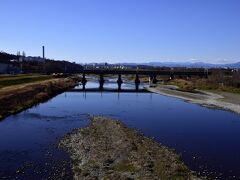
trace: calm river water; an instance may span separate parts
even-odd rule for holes
[[[107,93],[93,92],[89,93],[77,92],[67,92],[54,97],[49,101],[27,110],[16,115],[12,115],[0,122],[0,179],[39,179],[44,179],[56,177],[63,170],[70,173],[63,175],[66,179],[71,178],[70,167],[67,155],[56,147],[59,140],[65,133],[70,132],[72,129],[85,126],[89,123],[88,118],[88,114],[109,116],[121,120],[129,126],[138,129],[146,135],[165,145],[175,149],[177,153],[181,154],[184,162],[193,170],[211,178],[226,179],[240,179],[240,115],[224,111],[206,108],[192,104],[173,98],[151,93]],[[97,83],[88,83],[86,87],[97,87]],[[133,88],[132,84],[125,84],[123,88]],[[111,82],[104,87],[113,87]]]

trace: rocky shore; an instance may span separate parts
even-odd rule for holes
[[[240,114],[240,98],[239,94],[234,93],[218,92],[210,92],[201,90],[197,90],[194,92],[180,91],[177,86],[171,85],[158,85],[155,87],[146,88],[148,89],[146,90],[156,93],[167,96],[175,97],[181,99],[185,100],[185,101],[201,105],[207,107],[220,109],[229,111],[234,112]]]
[[[144,136],[135,130],[126,127],[122,122],[108,118],[96,116],[98,117],[91,117],[91,122],[89,126],[84,128],[78,129],[68,134],[60,141],[59,146],[68,152],[73,162],[73,169],[74,179],[150,179],[172,179],[170,180],[179,179],[200,179],[193,175],[191,171],[186,167],[177,154],[176,154],[171,150]]]
[[[17,113],[34,105],[41,102],[45,101],[62,92],[68,89],[74,87],[77,83],[79,78],[75,77],[68,77],[66,78],[56,78],[48,80],[32,83],[18,85],[7,87],[0,89],[0,119],[2,119],[7,116],[11,114]]]

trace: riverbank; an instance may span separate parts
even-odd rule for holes
[[[0,89],[5,87],[17,85],[30,83],[42,81],[51,79],[55,78],[51,75],[47,75],[35,74],[24,74],[12,75],[8,75],[2,74],[4,75],[0,75]]]
[[[168,96],[174,97],[185,100],[185,101],[201,105],[207,107],[216,108],[234,112],[240,114],[240,95],[235,93],[216,91],[196,90],[194,92],[188,91],[184,91],[178,88],[178,86],[170,85],[163,85],[159,84],[155,86],[157,87],[150,87],[146,89],[149,90],[149,91],[163,95]]]
[[[68,134],[60,141],[59,146],[65,149],[69,153],[73,163],[73,173],[75,179],[197,179],[191,172],[174,152],[166,147],[159,144],[137,132],[137,131],[126,127],[122,122],[103,117],[91,117],[91,124],[85,128],[78,129]]]
[[[32,83],[25,83],[17,85],[14,85],[6,87],[0,89],[0,119],[2,119],[8,115],[17,113],[34,105],[47,100],[60,93],[67,89],[74,87],[77,83],[79,78],[75,77],[68,77],[66,78],[55,78],[47,80],[40,81]]]

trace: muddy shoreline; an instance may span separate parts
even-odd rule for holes
[[[191,103],[198,104],[202,106],[211,108],[224,110],[233,112],[239,114],[240,114],[240,98],[238,94],[219,92],[213,92],[198,90],[196,90],[196,93],[189,92],[183,91],[179,91],[177,86],[169,85],[157,85],[156,87],[152,87],[146,88],[148,91],[166,96],[175,97]],[[239,98],[239,102],[235,100]]]
[[[105,117],[95,116],[90,118],[91,122],[88,127],[77,129],[67,135],[60,141],[59,146],[68,152],[73,162],[73,169],[74,179],[198,179],[184,164],[180,159],[180,157],[172,150],[156,142],[149,138],[145,137],[140,133],[133,129],[126,127],[122,122]]]
[[[0,89],[0,120],[12,114],[15,114],[31,107],[39,103],[44,102],[50,99],[58,94],[63,92],[68,89],[72,88],[77,85],[79,79],[76,77],[68,77],[66,78],[58,78],[32,83],[13,86]]]

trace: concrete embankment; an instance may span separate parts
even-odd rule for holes
[[[185,100],[185,101],[201,105],[207,107],[220,109],[234,112],[240,114],[240,95],[235,93],[214,92],[210,92],[201,90],[196,90],[195,94],[192,92],[180,91],[177,86],[169,85],[158,85],[155,87],[151,88],[147,88],[149,91],[163,95],[168,96],[174,97]]]
[[[38,103],[45,101],[62,92],[68,89],[74,87],[77,83],[79,78],[75,77],[69,77],[67,78],[58,78],[32,83],[18,85],[4,88],[0,89],[0,119],[1,119],[11,114],[13,114],[19,112],[32,106]]]
[[[126,127],[122,122],[104,117],[100,117],[91,117],[91,124],[87,127],[76,130],[68,134],[60,141],[59,146],[68,152],[73,162],[73,169],[74,179],[174,179],[200,179],[193,175],[191,171],[190,171],[173,151],[144,136],[135,130]]]

